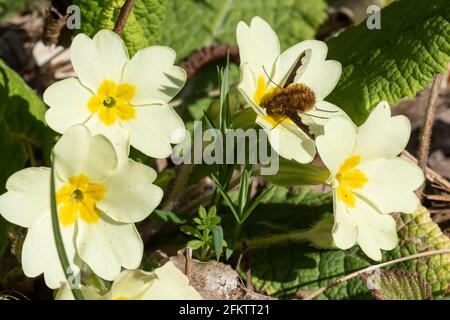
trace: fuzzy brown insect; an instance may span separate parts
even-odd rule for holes
[[[314,107],[316,100],[315,94],[310,88],[303,84],[296,83],[292,83],[284,88],[275,88],[273,92],[267,94],[261,99],[260,106],[266,109],[267,115],[277,117],[283,119],[288,118],[291,120],[309,136],[313,138],[309,132],[309,128],[303,123],[299,114],[310,110]]]

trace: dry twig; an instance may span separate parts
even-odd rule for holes
[[[120,11],[119,16],[113,31],[120,35],[122,32],[128,18],[129,14],[130,14],[134,4],[134,0],[126,0]]]
[[[421,131],[419,148],[418,153],[418,163],[425,175],[427,166],[430,144],[431,137],[437,104],[437,99],[439,94],[439,90],[442,82],[443,76],[442,74],[438,74],[434,78],[427,106],[426,113],[423,125]],[[419,195],[422,197],[424,185],[419,189]]]

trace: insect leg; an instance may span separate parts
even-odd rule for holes
[[[307,113],[306,113],[302,111],[297,110],[298,113],[306,115],[312,117],[322,119],[329,119],[329,117],[325,117],[314,115]]]
[[[262,66],[264,72],[270,82],[274,84],[279,88],[282,89],[282,87],[280,86],[271,79],[268,74],[264,66]]]
[[[288,117],[286,116],[285,116],[275,124],[270,130],[274,129],[275,128]]]
[[[313,107],[318,111],[329,113],[335,113],[339,111],[336,110],[329,110],[321,109],[316,106]]]

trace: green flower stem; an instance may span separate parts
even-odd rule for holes
[[[70,278],[74,275],[68,272],[71,268],[71,267],[65,250],[60,228],[57,209],[55,191],[54,168],[52,163],[51,171],[50,184],[50,196],[52,223],[54,237],[57,250],[62,269],[68,282],[73,295],[76,300],[85,300],[83,294],[79,288],[73,288],[70,284]]]

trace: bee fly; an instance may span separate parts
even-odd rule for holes
[[[315,93],[306,85],[299,83],[293,83],[297,70],[302,67],[303,62],[307,55],[303,54],[299,58],[283,87],[281,87],[270,79],[264,67],[263,69],[270,82],[278,86],[271,92],[261,98],[260,107],[265,108],[268,116],[274,116],[280,119],[272,129],[274,128],[283,121],[288,118],[307,134],[312,139],[314,139],[313,135],[309,132],[309,127],[303,123],[300,114],[310,115],[308,116],[324,119],[328,118],[305,113],[315,107],[316,99]],[[316,110],[327,112],[337,112],[319,109],[316,106]]]

